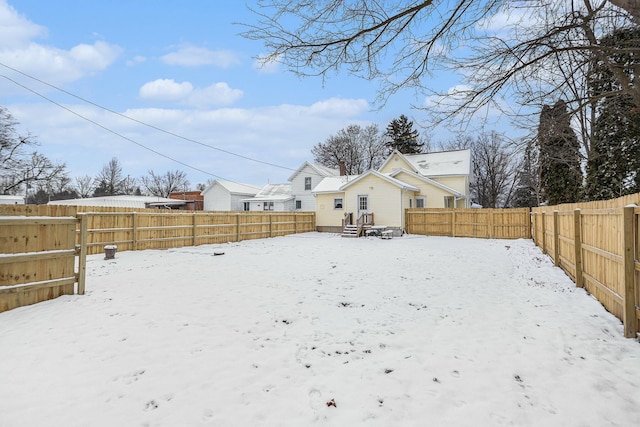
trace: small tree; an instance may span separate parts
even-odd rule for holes
[[[413,129],[413,122],[408,120],[408,119],[405,115],[401,115],[398,119],[394,119],[388,124],[385,135],[391,140],[386,145],[392,150],[397,150],[403,154],[412,154],[421,153],[423,149],[424,143],[418,142],[419,132]]]
[[[97,184],[94,192],[94,196],[111,196],[125,194],[124,184],[126,179],[123,175],[122,168],[117,158],[113,157],[102,169],[95,179]]]

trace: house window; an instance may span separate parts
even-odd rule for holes
[[[302,204],[301,200],[296,200],[296,209],[302,209]]]
[[[454,208],[454,197],[452,196],[445,196],[444,201],[445,208]]]
[[[343,199],[341,198],[334,198],[334,209],[343,209]]]
[[[243,211],[249,211],[250,209],[250,202],[243,202]]]
[[[426,204],[426,197],[417,197],[416,200],[416,208],[425,208]]]
[[[263,205],[263,210],[266,211],[273,211],[274,209],[274,202],[272,201],[265,201]]]
[[[358,196],[358,207],[359,207],[358,211],[362,211],[367,212],[368,210],[368,196],[364,195],[360,196]]]
[[[305,177],[305,190],[311,190],[312,180],[311,182],[311,177]]]

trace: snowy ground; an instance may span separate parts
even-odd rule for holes
[[[45,426],[454,426],[640,426],[640,343],[622,337],[622,324],[591,297],[579,289],[530,242],[407,236],[384,241],[376,238],[344,239],[332,234],[310,233],[279,238],[160,251],[120,252],[113,261],[98,255],[89,257],[86,296],[70,296],[0,314],[0,427]]]

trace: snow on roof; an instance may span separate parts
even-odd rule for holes
[[[316,163],[312,163],[305,161],[288,179],[288,181],[292,181],[306,166],[308,166],[313,169],[321,176],[334,176],[339,175],[339,170],[330,168]]]
[[[90,206],[110,207],[137,208],[144,208],[149,204],[178,205],[186,204],[184,200],[179,200],[153,196],[144,196],[121,195],[117,196],[110,196],[87,198],[62,200],[52,201],[47,204],[52,205]]]
[[[209,189],[213,187],[216,183],[220,185],[231,193],[235,194],[248,195],[255,195],[262,189],[258,186],[219,179],[217,179],[210,184],[202,192],[202,194],[206,193]]]
[[[401,173],[405,173],[432,185],[439,188],[444,190],[459,197],[463,197],[463,194],[458,191],[427,177],[411,171],[404,169],[399,169],[392,172],[393,173],[386,174],[394,178]]]
[[[268,184],[263,187],[255,196],[252,200],[287,200],[293,198],[292,191],[292,185],[289,183],[282,184]]]
[[[459,150],[421,154],[405,154],[404,156],[420,174],[427,176],[464,175],[469,175],[471,172],[471,151],[467,149],[463,150]]]
[[[359,175],[352,175],[348,176],[334,176],[326,177],[320,181],[320,183],[313,188],[312,193],[328,193],[341,192],[340,188],[345,184],[350,181],[356,179]]]
[[[24,204],[24,197],[15,195],[0,195],[0,204]]]
[[[417,187],[392,177],[388,174],[383,174],[377,171],[373,170],[369,170],[369,171],[359,176],[355,179],[344,184],[341,188],[342,189],[346,188],[354,183],[363,179],[368,176],[373,175],[390,183],[400,188],[415,191],[420,191]]]

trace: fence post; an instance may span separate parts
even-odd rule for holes
[[[136,212],[132,212],[132,249],[133,251],[137,251],[137,217]]]
[[[531,226],[532,228],[531,215],[531,208],[530,209],[529,207],[525,213],[526,218],[525,219],[526,227],[528,235],[526,238],[531,239],[532,237],[532,233]]]
[[[553,212],[553,225],[554,257],[553,255],[554,261],[554,265],[559,267],[560,261],[559,232],[559,213],[556,209]]]
[[[236,213],[236,242],[240,242],[241,233],[240,232],[240,212]]]
[[[493,214],[494,212],[493,208],[490,208],[488,213],[489,217],[488,226],[488,237],[489,239],[493,238],[494,218]]]
[[[451,227],[452,237],[456,237],[456,215],[455,208],[453,208],[451,214]]]
[[[197,217],[195,212],[193,212],[192,217],[192,246],[196,246],[196,242],[197,224]]]
[[[270,213],[268,214],[269,218],[269,236],[270,238],[273,237],[272,228],[272,214]]]
[[[634,206],[628,206],[623,208],[623,231],[624,251],[623,255],[624,269],[624,284],[623,307],[623,313],[622,317],[624,328],[624,336],[628,338],[635,338],[638,331],[635,304],[635,244],[634,240],[635,234],[635,219]]]
[[[542,222],[541,226],[542,240],[542,250],[543,254],[547,254],[546,241],[546,211],[543,210],[541,213]]]
[[[582,255],[582,247],[581,224],[581,212],[579,208],[574,210],[574,236],[575,270],[575,279],[576,287],[582,288],[583,286]]]
[[[294,212],[294,234],[297,234],[298,232],[298,217],[299,217],[297,212]]]
[[[79,256],[78,279],[78,295],[85,295],[86,267],[87,245],[88,223],[87,214],[80,214],[80,252]]]

